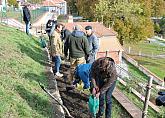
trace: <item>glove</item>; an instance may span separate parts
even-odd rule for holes
[[[100,93],[99,90],[99,88],[98,87],[94,87],[92,91],[92,95],[96,96],[96,94]],[[99,96],[99,95],[98,94],[98,96]]]

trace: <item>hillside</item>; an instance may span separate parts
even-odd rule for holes
[[[0,117],[3,118],[16,118],[20,117],[33,118],[46,118],[51,117],[51,104],[48,97],[47,96],[41,89],[38,84],[38,81],[46,86],[47,86],[47,82],[46,77],[44,73],[44,62],[46,58],[43,53],[42,49],[39,47],[39,43],[37,39],[29,37],[24,33],[18,30],[4,26],[0,25],[0,85]]]

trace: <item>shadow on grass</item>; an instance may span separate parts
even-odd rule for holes
[[[35,81],[40,83],[46,86],[47,86],[46,82],[47,84],[47,78],[44,72],[39,75],[29,72],[24,74],[24,78],[29,80],[30,81]]]
[[[15,87],[16,89],[16,90],[23,99],[26,100],[26,101],[31,108],[39,114],[43,116],[48,118],[48,117],[50,118],[52,113],[51,108],[51,104],[48,100],[44,99],[38,95],[31,92],[24,88],[23,86],[19,85]]]
[[[46,59],[46,55],[44,55],[44,53],[41,49],[31,45],[31,46],[26,45],[28,46],[26,46],[19,43],[19,46],[22,53],[24,53],[35,61],[41,64],[41,65],[45,65],[43,66],[47,65]],[[30,48],[31,47],[33,48]]]

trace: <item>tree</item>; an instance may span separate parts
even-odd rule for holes
[[[164,15],[165,15],[165,1],[163,0],[152,0],[152,16],[156,17],[160,17]]]
[[[97,18],[102,20],[103,23],[104,17],[106,17],[110,15],[108,12],[109,12],[109,4],[108,0],[99,0],[99,1],[95,8],[95,14],[97,17]]]
[[[121,44],[123,44],[123,42],[129,42],[134,43],[143,40],[147,39],[147,37],[149,37],[153,36],[154,32],[153,28],[153,24],[150,18],[151,17],[152,1],[153,0],[74,0],[76,4],[77,9],[79,13],[79,15],[83,16],[83,17],[92,19],[92,21],[103,21],[104,25],[108,27],[110,26],[113,27],[116,32],[118,32],[118,37]]]
[[[41,2],[45,0],[27,0],[27,2],[34,4],[39,3],[43,3]]]
[[[80,15],[91,20],[93,19],[95,15],[94,12],[95,7],[95,3],[97,3],[97,0],[77,0],[76,4],[79,14]]]
[[[155,33],[159,34],[161,30],[161,29],[158,23],[155,23],[154,25],[154,29]]]
[[[76,4],[76,0],[66,0],[68,7],[68,13],[72,14],[73,15],[78,15],[78,10]]]
[[[163,17],[162,18],[159,25],[160,25],[161,31],[160,32],[163,36],[165,39],[165,16]]]
[[[14,7],[18,7],[18,4],[16,0],[8,0],[8,5],[11,6],[13,5]]]
[[[95,13],[96,11],[96,17],[100,18],[101,17],[103,16],[104,18],[104,24],[111,24],[112,27],[113,25],[114,30],[118,32],[118,38],[121,44],[123,44],[123,42],[135,43],[139,41],[147,39],[147,37],[151,37],[153,34],[153,25],[150,19],[150,17],[151,13],[149,9],[151,9],[150,0],[144,0],[146,1],[141,0],[141,3],[135,2],[137,1],[131,2],[127,0],[120,0],[116,1],[110,0],[99,0],[99,2],[100,3],[96,4],[96,8]]]

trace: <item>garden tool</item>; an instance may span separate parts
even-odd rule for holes
[[[66,113],[67,116],[64,117],[69,118],[75,118],[72,116],[71,115],[66,107],[67,106],[65,106],[54,97],[48,90],[44,88],[44,86],[39,83],[40,87],[53,99],[63,108]]]

